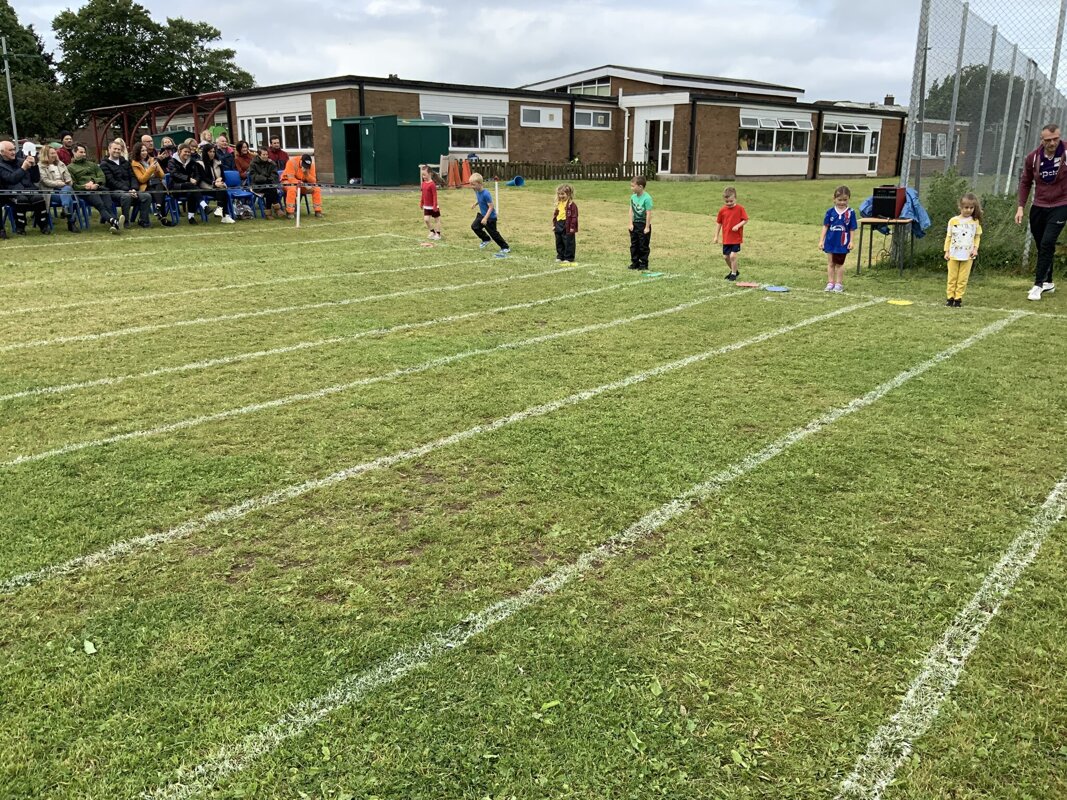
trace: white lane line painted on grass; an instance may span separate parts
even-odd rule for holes
[[[228,522],[324,488],[330,487],[362,474],[421,457],[435,451],[511,425],[547,415],[561,409],[573,406],[606,393],[626,388],[715,357],[739,350],[882,302],[874,300],[837,309],[710,350],[680,359],[540,405],[531,407],[412,448],[349,467],[326,476],[286,487],[207,514],[168,530],[119,541],[95,552],[4,579],[0,584],[0,593],[8,593],[33,585],[50,578],[85,571],[193,534],[220,523]]]
[[[0,396],[0,402],[45,395],[60,394],[95,387],[116,385],[130,380],[151,378],[164,375],[201,370],[266,357],[333,345],[350,343],[363,338],[385,335],[463,321],[518,310],[535,308],[542,305],[584,297],[612,290],[651,285],[655,282],[627,281],[546,298],[487,309],[440,317],[412,323],[404,323],[389,327],[371,329],[348,335],[296,343],[271,349],[243,353],[167,367],[162,367],[140,373],[94,379],[81,382],[40,387]]]
[[[7,468],[126,441],[153,437],[253,413],[320,399],[354,389],[424,372],[470,358],[532,346],[564,338],[582,335],[685,311],[710,301],[744,294],[752,290],[743,290],[738,292],[707,295],[666,309],[584,326],[498,345],[493,347],[470,350],[437,358],[412,366],[396,369],[389,372],[319,389],[174,422],[152,428],[118,434],[98,439],[73,443],[54,449],[33,454],[25,454],[0,464],[0,468]]]
[[[424,265],[362,271],[345,271],[280,277],[261,281],[186,289],[140,295],[114,296],[47,306],[28,307],[0,310],[0,317],[27,314],[48,313],[71,309],[102,305],[116,305],[126,302],[138,302],[176,297],[303,282],[341,278],[360,278],[368,276],[434,269],[464,264],[481,263],[479,259],[455,262],[442,262]]]
[[[1015,321],[1015,316],[996,322],[920,364],[901,373],[862,396],[795,429],[660,506],[572,562],[533,582],[523,591],[474,613],[448,630],[431,635],[361,673],[344,678],[325,693],[292,706],[282,717],[233,745],[220,747],[198,766],[180,770],[174,782],[142,795],[148,800],[186,800],[206,792],[222,780],[249,767],[257,759],[272,752],[288,740],[301,735],[337,711],[360,702],[373,691],[396,682],[412,672],[465,645],[472,638],[554,595],[567,585],[627,551],[699,503],[707,501],[726,486],[842,418],[870,406],[890,392]]]
[[[981,586],[948,627],[940,640],[927,654],[921,671],[910,685],[898,711],[876,733],[864,754],[859,757],[852,772],[842,783],[835,800],[877,800],[892,781],[897,770],[911,753],[914,742],[929,730],[944,703],[956,685],[980,638],[1023,573],[1035,559],[1047,537],[1067,512],[1067,474],[1053,489],[1028,525],[1016,538],[986,577]]]
[[[426,287],[368,296],[308,304],[280,307],[244,312],[118,329],[96,333],[58,337],[51,339],[33,340],[0,345],[0,353],[24,349],[80,342],[87,342],[119,337],[137,335],[171,329],[247,319],[326,308],[337,308],[381,300],[405,297],[428,293],[453,291],[499,284],[517,280],[528,279],[574,271],[578,267],[565,267],[550,270],[506,276],[499,278],[460,284]]]

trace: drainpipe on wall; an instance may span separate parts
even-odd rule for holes
[[[688,170],[691,175],[696,175],[696,133],[697,111],[697,103],[696,99],[691,99],[690,104],[690,124],[689,139]]]
[[[573,161],[575,157],[575,106],[576,104],[573,96],[570,101],[570,114],[569,137],[569,153],[568,160]]]
[[[898,144],[898,151],[895,168],[895,175],[902,175],[905,153],[904,146],[906,139],[907,126],[906,119],[901,121],[901,127]]]
[[[365,83],[361,80],[358,85],[358,100],[359,116],[366,116],[365,87]]]
[[[814,154],[813,164],[810,179],[815,180],[818,178],[819,168],[821,156],[821,141],[824,113],[821,109],[817,113],[817,119],[814,133],[815,137]]]
[[[623,90],[621,87],[618,91],[618,100],[620,108],[624,111],[624,144],[621,161],[626,163],[627,159],[627,154],[629,147],[629,109],[622,106]]]

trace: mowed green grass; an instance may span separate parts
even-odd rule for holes
[[[475,247],[469,192],[442,193],[445,242],[426,248],[414,192],[328,197],[326,221],[275,222],[16,240],[0,249],[0,581],[35,571],[393,454],[676,361],[850,307],[846,313],[413,456],[88,569],[0,594],[0,798],[136,798],[180,783],[186,770],[224,754],[305,702],[551,574],[691,487],[1020,309],[1020,319],[756,468],[560,591],[256,757],[193,796],[220,798],[831,798],[879,726],[895,712],[922,659],[1067,470],[1067,382],[1062,369],[1067,310],[1060,294],[1026,304],[1026,276],[976,274],[961,310],[943,308],[943,273],[847,270],[844,295],[825,295],[819,226],[833,183],[740,184],[749,215],[741,278],[795,287],[784,296],[730,286],[712,239],[722,184],[654,184],[653,278],[629,272],[625,183],[577,184],[581,216],[577,265],[556,265],[551,240],[552,184],[501,190],[502,228],[515,254],[502,262]],[[1067,571],[1061,522],[984,637],[957,688],[885,797],[1054,799],[1067,795]],[[874,182],[853,185],[857,205]],[[872,298],[912,299],[902,308]]]

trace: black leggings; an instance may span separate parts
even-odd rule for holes
[[[508,249],[508,245],[498,231],[496,218],[490,218],[487,224],[482,224],[482,216],[479,214],[472,223],[471,228],[479,238],[484,242],[494,241],[502,250]]]
[[[1067,205],[1055,207],[1044,207],[1032,206],[1029,215],[1030,229],[1037,246],[1037,261],[1035,275],[1035,286],[1047,282],[1052,282],[1053,272],[1053,261],[1057,241],[1067,222]]]

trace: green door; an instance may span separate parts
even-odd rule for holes
[[[377,174],[375,156],[375,125],[373,120],[367,120],[360,123],[360,150],[363,185],[377,185]]]

